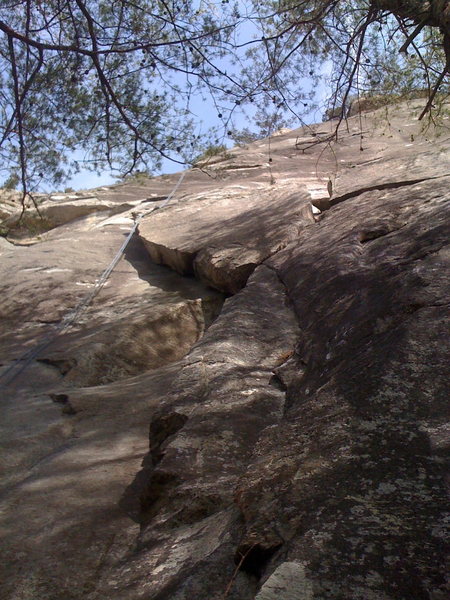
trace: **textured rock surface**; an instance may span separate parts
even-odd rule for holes
[[[306,577],[304,567],[301,563],[289,562],[284,562],[279,566],[263,585],[255,600],[311,600],[313,596],[312,586]]]
[[[139,231],[149,256],[181,274],[150,263],[138,237],[90,309],[2,393],[3,490],[2,495],[2,599],[103,600],[444,600],[447,596],[445,549],[448,499],[444,467],[450,441],[448,424],[449,238],[450,168],[447,128],[422,132],[412,116],[415,104],[353,117],[333,148],[316,142],[330,133],[333,122],[277,135],[268,146],[264,140],[208,164],[189,172],[172,204],[144,218]],[[0,245],[3,276],[1,360],[5,368],[78,302],[120,245],[133,220],[127,210],[109,220],[97,213],[54,229],[32,246]],[[178,175],[92,191],[102,201],[139,212],[158,203],[175,185]],[[221,296],[188,275],[234,295],[221,306]]]

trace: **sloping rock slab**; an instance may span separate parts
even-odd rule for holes
[[[156,306],[150,301],[140,300],[138,311],[135,307],[130,308],[129,303],[116,302],[113,312],[109,311],[110,321],[102,325],[84,327],[82,333],[71,335],[55,342],[50,350],[41,354],[39,361],[53,366],[61,371],[66,385],[100,385],[126,378],[151,369],[155,369],[175,361],[181,359],[202,336],[206,328],[222,307],[220,297],[209,296],[211,298],[187,300],[177,303],[168,301],[165,306]]]
[[[118,204],[94,197],[85,198],[85,199],[55,202],[49,201],[42,203],[38,208],[29,209],[22,215],[20,210],[3,221],[3,226],[9,230],[8,236],[12,239],[32,234],[38,234],[94,213],[105,212],[110,215],[116,214],[130,209],[135,203],[126,203]]]
[[[151,263],[138,238],[133,238],[123,257],[91,305],[75,319],[72,328],[60,335],[7,386],[0,377],[0,470],[0,528],[1,534],[0,597],[7,599],[88,600],[104,593],[99,586],[99,574],[112,562],[122,560],[134,549],[138,528],[118,506],[121,495],[138,470],[148,447],[148,422],[182,364],[160,365],[181,357],[199,337],[221,307],[222,295],[189,278],[183,278],[166,268]],[[15,359],[54,333],[54,326],[89,294],[101,273],[109,264],[131,229],[132,219],[111,219],[97,213],[46,233],[43,241],[28,247],[4,243],[0,264],[1,297],[0,366],[2,376]],[[96,384],[93,388],[76,389],[77,384]],[[118,383],[99,385],[120,378]]]
[[[192,279],[184,279],[171,271],[150,262],[139,238],[135,237],[130,242],[123,257],[94,302],[78,315],[71,329],[37,357],[48,364],[65,369],[66,382],[82,385],[96,385],[135,374],[181,358],[198,339],[220,309],[222,301],[221,295]],[[0,280],[2,329],[0,333],[0,362],[7,364],[54,331],[55,327],[89,296],[97,280],[116,254],[133,224],[131,219],[108,219],[103,215],[93,215],[46,234],[44,241],[29,247],[18,247],[5,242],[0,269]]]
[[[66,404],[53,401],[47,394],[35,393],[27,388],[15,390],[15,405],[8,414],[3,411],[2,428],[2,471],[9,460],[12,474],[6,482],[2,473],[2,483],[10,484],[0,494],[1,559],[0,564],[0,594],[3,599],[56,600],[82,600],[105,597],[99,583],[99,573],[112,562],[124,560],[134,547],[139,528],[118,508],[118,501],[124,488],[139,468],[142,457],[148,447],[147,432],[150,416],[167,387],[167,383],[179,367],[172,365],[119,384],[70,391]],[[73,412],[60,415],[65,406],[72,406]]]

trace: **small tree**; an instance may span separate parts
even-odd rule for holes
[[[303,87],[308,78],[312,81],[310,88],[318,89],[325,78],[328,84],[328,109],[335,110],[339,105],[343,116],[347,111],[351,100],[361,95],[407,95],[417,89],[426,90],[427,98],[420,119],[429,112],[439,90],[448,95],[448,77],[450,70],[450,1],[442,0],[427,2],[419,0],[358,0],[350,2],[345,0],[277,0],[261,5],[255,4],[259,21],[265,27],[261,45],[249,47],[247,67],[243,71],[258,95],[267,90],[272,96],[271,100],[276,109],[301,117],[311,98]]]
[[[13,171],[5,181],[2,187],[6,190],[16,190],[18,185],[20,181],[19,175],[15,172]]]

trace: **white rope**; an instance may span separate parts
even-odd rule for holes
[[[175,186],[170,193],[159,207],[153,207],[149,210],[139,215],[125,240],[109,265],[103,272],[95,284],[93,288],[80,302],[75,308],[66,315],[63,318],[53,329],[50,333],[43,337],[40,343],[17,359],[14,362],[10,367],[0,375],[0,389],[5,387],[11,383],[18,375],[22,373],[37,356],[50,345],[61,333],[65,331],[76,321],[97,295],[103,287],[114,269],[122,257],[142,218],[155,210],[165,207],[170,201],[180,186],[187,171],[183,171],[180,176]]]

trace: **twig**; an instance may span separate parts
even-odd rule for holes
[[[21,107],[21,101],[19,89],[19,83],[13,38],[9,36],[8,39],[8,44],[11,63],[11,71],[13,80],[15,104],[16,106],[16,118],[18,130],[20,163],[21,171],[22,195],[22,211],[19,219],[19,223],[23,216],[25,208],[25,199],[27,195],[27,181],[25,144],[23,132],[22,112]]]
[[[443,80],[448,71],[446,67],[442,72],[437,81],[429,97],[425,107],[420,115],[418,119],[419,121],[423,119],[423,118],[430,109],[432,106],[434,99]]]
[[[421,22],[407,38],[404,43],[399,50],[400,53],[406,53],[409,46],[425,26],[427,18],[421,21]]]
[[[236,567],[224,593],[224,594],[221,599],[222,600],[226,600],[230,592],[235,580],[242,565],[245,560],[250,552],[258,544],[254,543],[253,545],[249,547],[247,551],[242,555],[240,560]]]

